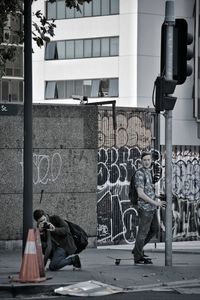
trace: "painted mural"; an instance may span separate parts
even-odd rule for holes
[[[160,179],[155,185],[156,192],[165,194],[165,154],[164,147],[158,150],[154,148],[154,118],[153,114],[143,111],[131,112],[125,111],[116,113],[116,121],[117,125],[116,130],[113,130],[113,120],[111,111],[105,111],[99,112],[99,139],[98,162],[97,212],[98,218],[97,239],[99,245],[108,244],[118,244],[122,243],[134,244],[137,231],[138,220],[137,211],[131,207],[128,195],[130,181],[133,170],[140,167],[140,155],[143,150],[151,150],[153,159],[152,166],[152,172],[162,171],[159,173]],[[172,162],[173,174],[172,182],[173,184],[172,214],[173,226],[173,241],[200,239],[200,147],[194,147],[190,149],[178,147],[174,147]],[[160,233],[158,237],[158,241],[164,241],[165,225],[165,211],[161,209],[158,214],[160,225]]]

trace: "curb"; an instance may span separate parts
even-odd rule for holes
[[[200,284],[200,277],[199,279],[185,280],[181,281],[165,282],[158,283],[154,284],[142,285],[135,287],[130,287],[126,288],[126,292],[137,292],[144,291],[153,290],[160,287],[168,289],[170,288],[187,287],[193,287],[197,285],[198,287]]]

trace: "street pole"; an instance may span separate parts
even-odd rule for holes
[[[32,174],[32,166],[33,162],[32,155],[32,23],[31,8],[32,0],[25,0],[24,3],[24,151],[23,168],[24,172],[23,189],[23,252],[24,252],[28,230],[33,227],[32,210],[32,181],[33,183]]]
[[[166,207],[166,223],[165,228],[166,232],[165,237],[165,266],[172,266],[172,110],[165,110],[165,143],[166,147],[165,172],[165,185],[167,206]],[[165,24],[167,25],[166,30],[166,60],[165,65],[166,67],[165,72],[165,76],[167,80],[173,80],[173,35],[175,23],[174,10],[174,1],[166,1],[165,12]]]

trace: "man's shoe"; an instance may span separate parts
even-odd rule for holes
[[[78,255],[74,255],[76,256],[72,257],[72,264],[74,268],[76,268],[80,269],[81,268],[81,264],[80,259]]]
[[[135,262],[135,265],[140,264],[153,264],[151,260],[152,259],[148,259],[143,257],[138,260],[133,261]]]

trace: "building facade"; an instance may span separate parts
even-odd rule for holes
[[[33,62],[33,98],[35,103],[56,103],[77,104],[77,100],[72,99],[74,95],[88,96],[89,102],[98,101],[105,101],[115,99],[120,107],[153,107],[152,97],[154,82],[160,71],[160,50],[161,28],[165,15],[165,0],[144,0],[140,1],[134,0],[94,0],[90,3],[85,3],[81,12],[65,8],[64,0],[58,0],[54,3],[38,0],[33,4],[33,10],[40,10],[50,19],[56,19],[56,26],[55,35],[51,42],[41,49],[34,47]],[[195,106],[194,97],[194,66],[193,72],[183,85],[177,86],[174,93],[177,99],[173,114],[173,145],[199,145],[199,124],[194,112]],[[175,0],[175,17],[186,19],[190,33],[195,37],[195,4],[199,1]],[[164,131],[165,125],[165,118],[161,114],[161,144],[165,143]],[[191,60],[192,66],[195,60]],[[190,47],[194,47],[194,42]]]

